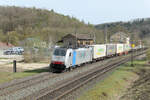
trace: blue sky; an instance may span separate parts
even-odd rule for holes
[[[109,22],[122,21],[127,21],[132,20],[136,18],[145,18],[150,17],[150,12],[149,14],[150,8],[150,0],[0,0],[0,5],[7,5],[11,6],[12,5],[24,7],[33,7],[47,9],[51,10],[52,9],[57,12],[62,14],[67,15],[73,16],[81,20],[84,20],[85,22],[89,22],[93,24],[97,24]]]

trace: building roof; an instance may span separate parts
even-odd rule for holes
[[[86,39],[84,40],[88,39],[93,40],[93,38],[91,34],[80,34],[76,33],[78,34],[68,34],[62,38],[64,38],[70,36],[74,36],[76,38],[77,36],[77,39]]]
[[[93,40],[93,38],[92,34],[82,34],[76,33],[78,34],[68,34],[61,38],[63,39],[60,40],[56,42],[59,43],[64,42],[62,41],[66,38],[70,38],[72,37],[76,38],[77,36],[77,39],[82,40]]]
[[[13,47],[13,45],[9,43],[6,43],[0,42],[0,48],[8,48]]]

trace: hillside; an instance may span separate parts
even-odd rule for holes
[[[29,8],[11,7],[12,6],[4,7],[0,6],[0,41],[12,43],[12,44],[17,45],[19,44],[19,42],[27,38],[33,38],[31,37],[37,38],[48,43],[50,42],[54,43],[66,34],[71,33],[76,33],[74,32],[81,33],[88,33],[92,34],[95,33],[97,38],[97,42],[103,42],[103,34],[100,30],[96,30],[94,26],[90,24],[85,24],[83,20],[82,22],[75,18],[74,17],[66,16],[57,13],[52,10],[51,11],[43,9]]]
[[[96,42],[99,43],[104,43],[104,40],[105,26],[107,26],[108,39],[109,41],[110,36],[114,34],[119,31],[124,32],[131,36],[131,32],[133,34],[134,40],[136,40],[143,39],[145,43],[146,42],[148,43],[149,42],[148,38],[150,37],[150,18],[144,19],[137,19],[132,21],[126,22],[118,22],[110,23],[95,25],[95,27],[91,24],[85,24],[84,21],[80,21],[74,17],[66,16],[57,13],[53,10],[50,11],[45,9],[27,8],[16,7],[12,6],[8,6],[6,7],[0,6],[0,41],[4,42],[11,43],[14,45],[19,45],[20,41],[21,41],[27,38],[33,38],[31,37],[37,38],[47,43],[51,43],[53,44],[66,34],[71,33],[76,33],[74,32],[81,33],[86,33],[96,35]]]
[[[132,21],[126,22],[121,22],[109,23],[96,25],[95,27],[100,30],[104,30],[103,31],[107,28],[107,30],[110,37],[111,35],[117,33],[115,32],[121,31],[126,33],[131,36],[132,33],[134,35],[132,35],[134,39],[135,40],[142,39],[143,41],[149,43],[150,41],[147,39],[150,38],[150,18],[147,18],[143,19],[137,19]]]

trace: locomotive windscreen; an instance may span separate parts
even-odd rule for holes
[[[66,54],[66,50],[62,49],[55,49],[54,54],[56,56],[65,56]]]

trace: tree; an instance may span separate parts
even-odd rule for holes
[[[5,42],[6,40],[5,41],[6,37],[3,33],[1,29],[0,32],[0,41]]]
[[[14,45],[18,45],[19,44],[19,40],[18,35],[15,31],[11,31],[13,32],[8,32],[6,36],[6,39],[4,39],[8,42],[6,43],[10,43]]]

